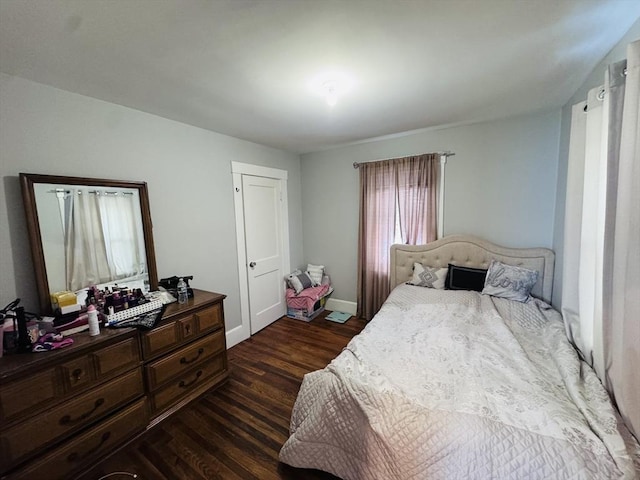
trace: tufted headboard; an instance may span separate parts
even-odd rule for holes
[[[487,269],[493,259],[497,260],[510,265],[519,266],[540,272],[538,280],[532,291],[532,295],[551,303],[555,255],[552,250],[545,248],[513,248],[503,247],[477,237],[466,235],[451,235],[425,245],[404,245],[400,244],[392,245],[390,259],[390,285],[391,289],[401,283],[407,282],[412,278],[414,261],[433,267],[445,268],[450,263],[460,266],[464,266]]]

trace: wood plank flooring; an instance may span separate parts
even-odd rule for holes
[[[228,351],[230,374],[229,380],[215,391],[207,393],[146,433],[116,454],[108,458],[80,478],[84,480],[95,480],[114,472],[136,473],[138,480],[199,480],[203,479],[262,480],[280,479],[293,480],[327,480],[337,478],[324,472],[292,468],[278,462],[278,452],[288,436],[290,414],[304,374],[325,367],[364,326],[365,322],[354,317],[342,325],[324,320],[325,313],[309,323],[284,317]],[[112,475],[109,480],[126,480],[130,475]]]

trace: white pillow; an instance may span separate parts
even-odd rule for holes
[[[313,282],[313,286],[318,286],[322,284],[322,278],[324,274],[324,266],[318,265],[308,264],[306,274],[307,272]]]
[[[538,277],[538,272],[521,267],[513,266],[494,260],[491,263],[486,276],[484,288],[481,293],[526,303],[530,298],[530,293],[537,281]]]
[[[445,284],[448,268],[441,268],[424,266],[418,262],[414,263],[413,276],[411,280],[406,283],[413,285],[429,288],[440,289],[445,289]]]
[[[307,273],[296,270],[286,277],[288,285],[294,290],[297,296],[303,289],[309,288],[313,286],[313,282]]]

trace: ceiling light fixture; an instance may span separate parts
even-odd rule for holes
[[[330,107],[335,106],[339,97],[341,97],[352,88],[355,82],[350,75],[340,72],[332,71],[334,72],[325,72],[318,75],[310,81],[309,86],[310,90],[315,94],[323,96]]]
[[[335,80],[331,80],[323,83],[322,87],[325,92],[325,97],[328,105],[332,107],[336,105],[337,101],[338,85]]]

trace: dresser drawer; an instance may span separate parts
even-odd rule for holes
[[[208,307],[197,310],[192,313],[182,313],[178,312],[171,317],[172,321],[143,334],[142,341],[143,356],[146,360],[157,357],[160,355],[189,342],[202,335],[220,328],[221,330],[224,325],[224,318],[222,305],[219,303]]]
[[[152,406],[152,414],[158,414],[179,401],[188,395],[199,391],[203,391],[211,386],[219,379],[215,378],[226,370],[226,352],[223,352],[209,359],[200,365],[189,370],[176,377],[163,388],[150,395]]]
[[[182,374],[193,367],[202,363],[212,356],[223,351],[225,347],[224,331],[218,331],[192,343],[171,354],[151,363],[145,367],[148,385],[151,390],[155,390],[159,386],[176,375]]]
[[[223,326],[223,312],[221,304],[216,304],[211,307],[199,311],[194,315],[197,321],[198,329],[199,332],[203,332],[209,330],[214,330]]]
[[[26,480],[41,479],[56,480],[69,478],[69,474],[89,464],[107,454],[146,427],[148,417],[145,400],[141,399],[132,405],[91,429],[38,460],[29,464],[29,466],[8,477],[10,479],[22,479]]]
[[[4,469],[40,449],[55,440],[78,430],[119,407],[144,394],[141,373],[141,369],[136,369],[110,382],[76,397],[67,402],[32,417],[22,423],[0,433],[0,443]]]
[[[190,316],[185,317],[178,320],[177,322],[179,326],[180,335],[180,339],[184,341],[188,341],[195,337],[197,333],[196,322],[195,314]]]
[[[9,422],[22,416],[32,416],[42,409],[50,407],[67,397],[87,389],[94,385],[101,383],[106,379],[133,368],[141,362],[138,341],[134,335],[122,341],[99,349],[88,354],[72,357],[68,360],[45,369],[38,373],[29,375],[25,378],[9,382],[0,386],[0,424]]]
[[[97,384],[107,378],[137,366],[141,361],[137,339],[133,336],[122,341],[96,350],[86,355],[78,357],[57,366],[59,375],[63,382],[65,392],[69,393],[78,391],[93,384]]]
[[[68,392],[72,392],[80,389],[94,382],[96,376],[91,357],[87,355],[86,356],[82,356],[62,364],[57,367],[63,382],[65,391]]]
[[[96,351],[91,354],[96,371],[96,377],[99,379],[117,375],[119,373],[127,370],[136,366],[140,363],[141,359],[138,341],[136,337],[132,337],[126,340],[105,348]]]
[[[24,414],[31,414],[39,409],[44,407],[63,393],[62,386],[58,380],[57,373],[55,368],[48,368],[41,372],[32,375],[28,375],[24,378],[0,386],[0,424],[17,418]]]
[[[157,327],[150,331],[142,334],[142,346],[144,359],[147,359],[170,350],[176,346],[179,342],[178,328],[176,322],[171,322],[171,323]]]

